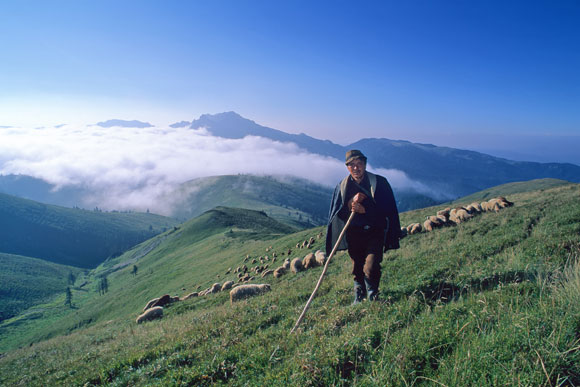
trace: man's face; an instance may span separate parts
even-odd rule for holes
[[[355,181],[360,182],[364,176],[366,168],[366,162],[361,159],[356,159],[347,164],[347,167],[351,175]]]

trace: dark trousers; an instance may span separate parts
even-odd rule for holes
[[[377,232],[370,232],[362,230],[354,229],[352,230],[347,230],[346,237],[348,245],[348,252],[353,264],[352,272],[355,282],[364,286],[365,283],[373,287],[375,291],[378,291],[378,287],[381,276],[381,268],[380,263],[382,262],[384,237],[383,231]]]

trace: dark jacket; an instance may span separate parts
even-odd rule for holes
[[[372,206],[366,206],[372,208],[373,213],[373,217],[381,219],[380,224],[386,225],[384,241],[384,251],[399,248],[399,240],[401,236],[400,224],[398,211],[393,193],[391,187],[386,178],[366,171],[369,180],[373,199],[369,198],[366,200],[373,201]],[[329,220],[327,228],[326,243],[326,249],[327,255],[329,255],[337,240],[345,224],[344,214],[350,212],[346,207],[349,198],[345,198],[347,186],[349,184],[350,174],[338,184],[334,190],[329,213]],[[345,237],[338,246],[338,250],[346,250],[348,245]],[[361,214],[356,214],[353,220],[357,218]]]

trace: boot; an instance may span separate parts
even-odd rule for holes
[[[373,281],[365,277],[364,281],[366,286],[367,293],[367,297],[369,301],[377,301],[379,296],[379,294],[378,281]]]
[[[354,283],[354,298],[353,305],[357,304],[363,301],[367,292],[364,281],[362,283],[355,280]]]

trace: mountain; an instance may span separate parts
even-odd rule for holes
[[[381,282],[382,302],[352,306],[351,262],[343,252],[330,261],[325,279],[297,333],[289,334],[322,271],[320,267],[278,278],[257,276],[253,282],[270,284],[271,292],[231,305],[227,291],[180,301],[164,308],[163,319],[136,325],[135,318],[150,299],[163,295],[182,296],[227,280],[238,281],[233,269],[244,264],[251,268],[261,264],[244,259],[279,255],[271,267],[279,266],[284,258],[302,257],[325,243],[317,237],[322,227],[286,234],[287,228],[260,212],[220,207],[207,212],[181,226],[147,241],[78,278],[72,296],[78,309],[62,309],[63,294],[53,305],[37,306],[35,318],[15,318],[0,324],[0,385],[156,385],[175,384],[198,385],[411,385],[509,385],[515,380],[524,385],[580,385],[580,352],[578,348],[578,327],[580,323],[580,222],[580,185],[537,181],[539,189],[533,191],[531,183],[504,186],[496,192],[507,193],[514,205],[499,212],[483,213],[461,224],[402,238],[400,250],[385,253]],[[403,225],[422,220],[445,205],[406,212],[400,217]],[[295,244],[311,236],[316,239],[311,250],[295,249]],[[108,291],[101,295],[95,287],[107,271]],[[125,262],[139,266],[136,275]]]
[[[205,128],[214,135],[227,138],[241,138],[249,135],[260,136],[277,141],[296,143],[300,147],[312,153],[333,157],[343,161],[345,152],[349,149],[361,149],[367,156],[371,165],[376,168],[395,169],[405,172],[409,176],[433,188],[433,197],[458,198],[494,186],[506,183],[532,179],[549,178],[561,179],[573,182],[580,182],[580,166],[563,163],[544,163],[513,161],[496,157],[473,151],[380,138],[363,139],[345,146],[338,145],[326,140],[319,140],[303,134],[295,135],[259,125],[233,112],[212,115],[206,114],[191,123],[191,129]]]
[[[135,245],[178,224],[177,220],[152,214],[138,213],[107,213],[67,208],[45,204],[0,193],[0,227],[2,234],[0,241],[0,252],[38,258],[57,263],[84,268],[94,267],[110,256],[118,255]]]
[[[572,164],[524,162],[503,159],[476,152],[445,147],[384,139],[363,139],[347,146],[351,148],[362,149],[374,166],[402,170],[411,178],[424,182],[438,191],[454,197],[461,197],[491,187],[506,183],[545,178],[561,179],[573,182],[580,182],[580,167]]]
[[[128,120],[111,119],[94,125],[99,126],[105,128],[117,127],[138,128],[143,128],[154,127],[149,123],[136,120],[126,121]]]
[[[304,149],[308,150],[313,153],[316,153],[343,159],[345,148],[330,141],[326,140],[319,140],[303,134],[296,135],[259,125],[253,121],[245,118],[234,112],[227,112],[213,115],[205,114],[198,119],[191,122],[190,128],[193,129],[205,128],[214,135],[220,137],[236,139],[250,135],[263,137],[282,142],[292,142]]]
[[[178,218],[189,219],[217,206],[236,207],[263,211],[276,220],[297,228],[312,227],[325,224],[327,220],[329,204],[332,194],[332,189],[307,180],[290,177],[257,176],[249,175],[227,175],[196,179],[182,184],[177,191],[169,194],[163,200],[175,202],[173,216]]]

